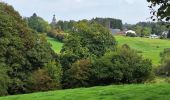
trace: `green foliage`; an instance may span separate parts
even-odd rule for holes
[[[8,90],[7,92],[8,89],[8,85],[9,87],[10,80],[7,74],[7,69],[4,69],[6,68],[2,65],[4,64],[0,64],[0,70],[1,68],[0,73],[0,95],[7,95],[8,94]]]
[[[46,70],[42,69],[39,69],[37,70],[31,74],[29,82],[29,86],[28,86],[31,92],[40,91],[44,91],[56,89],[57,86],[55,86],[59,84],[55,84],[57,83],[51,78]]]
[[[164,51],[160,54],[161,58],[161,65],[156,69],[156,73],[159,75],[170,76],[170,48],[166,48],[168,49],[164,49]]]
[[[46,22],[43,18],[39,17],[34,13],[31,17],[25,19],[27,22],[29,27],[37,31],[37,32],[44,33],[49,31],[51,27],[50,26],[48,23],[49,22]]]
[[[103,84],[120,83],[138,83],[145,82],[148,78],[150,75],[152,68],[152,64],[150,60],[146,59],[144,59],[135,52],[137,51],[132,50],[126,45],[121,48],[119,48],[115,51],[109,52],[107,53],[102,57],[96,60],[94,64],[94,70],[96,82],[95,83],[99,84]]]
[[[67,35],[67,33],[65,33],[62,31],[58,29],[54,29],[50,30],[47,34],[49,36],[56,39],[57,40],[61,42],[63,42],[64,38],[65,39]]]
[[[123,25],[122,26],[122,21],[120,19],[108,18],[95,18],[90,21],[98,23],[104,26],[105,27],[115,29],[122,29]]]
[[[136,34],[132,33],[127,33],[126,36],[132,37],[136,37]]]
[[[170,4],[169,0],[146,0],[152,4],[149,6],[151,9],[151,14],[153,14],[153,16],[151,17],[154,21],[156,19],[154,17],[156,16],[157,19],[160,20],[164,20],[169,21],[170,19]],[[155,8],[158,10],[153,9]]]
[[[84,59],[82,60],[78,60],[70,66],[72,67],[66,71],[65,75],[64,84],[63,82],[64,88],[70,88],[83,87],[92,85],[90,83],[90,81],[93,81],[89,79],[91,77],[91,73],[90,73],[92,68],[92,64],[90,60],[88,59]]]
[[[7,72],[7,76],[8,76],[10,80],[10,84],[8,85],[7,83],[8,94],[13,94],[26,93],[27,89],[26,85],[27,85],[28,76],[40,68],[46,67],[44,66],[51,61],[54,61],[56,58],[56,56],[52,49],[51,49],[49,44],[48,44],[44,35],[38,35],[28,27],[26,23],[19,14],[19,13],[14,10],[13,7],[3,3],[0,3],[0,20],[1,18],[0,25],[0,49],[1,47],[0,54],[0,64],[4,64],[4,69],[8,69]],[[6,75],[1,72],[0,73],[1,74]],[[3,87],[7,88],[4,86],[3,86]]]
[[[170,30],[170,27],[168,27],[166,26],[170,24],[170,23],[166,22],[140,22],[134,25],[125,25],[125,27],[127,27],[129,29],[134,30],[137,34],[139,36],[147,36],[151,34],[161,35],[159,36],[161,36],[163,32],[168,31]]]
[[[105,28],[98,24],[94,23],[92,23],[92,24],[85,21],[80,21],[82,22],[78,22],[75,26],[75,28],[72,33],[70,33],[66,40],[62,50],[62,53],[72,52],[72,54],[76,54],[77,55],[81,58],[84,58],[88,56],[88,55],[92,55],[101,56],[109,49],[113,49],[115,44],[116,44],[115,40],[111,33]]]
[[[61,65],[55,61],[52,61],[50,62],[46,65],[45,70],[47,71],[49,75],[56,85],[54,88],[56,89],[57,88],[61,88],[61,84],[62,78],[63,73]]]
[[[76,21],[71,20],[69,21],[65,21],[59,20],[54,28],[55,29],[59,29],[65,32],[70,32],[73,28],[76,22]]]

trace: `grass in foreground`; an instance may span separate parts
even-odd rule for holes
[[[146,58],[148,58],[152,60],[154,65],[158,65],[160,61],[160,52],[161,52],[166,48],[170,48],[170,42],[169,40],[153,39],[146,38],[136,37],[131,37],[119,36],[115,36],[116,40],[117,40],[119,45],[126,44],[128,44],[130,47],[139,51],[141,51],[141,54]]]
[[[46,92],[37,93],[21,95],[11,96],[4,97],[0,97],[0,100],[170,100],[170,84],[166,83],[161,83],[163,84],[149,84],[131,85],[115,85],[99,87],[85,88],[72,89],[66,90],[62,90]]]
[[[63,45],[63,43],[57,41],[53,38],[47,37],[47,41],[52,45],[52,49],[57,53],[60,53],[60,51]]]

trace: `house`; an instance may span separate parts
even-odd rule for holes
[[[132,30],[125,31],[126,34],[129,33],[135,34],[136,36],[136,32]]]
[[[153,39],[157,39],[161,37],[155,34],[151,34],[149,38]]]

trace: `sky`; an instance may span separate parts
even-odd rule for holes
[[[91,19],[97,17],[101,17],[105,18],[108,17],[113,18],[120,19],[124,22],[122,23],[134,24],[140,21],[151,21],[147,18],[151,17],[149,7],[148,9],[149,3],[146,1],[148,0],[1,0],[11,5],[24,17],[28,17],[35,13],[45,19],[46,21],[51,22],[53,16],[55,13],[57,21],[58,20],[72,20]]]

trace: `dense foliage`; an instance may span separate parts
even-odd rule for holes
[[[67,33],[65,33],[61,30],[59,29],[52,29],[46,34],[49,36],[61,42],[63,42],[67,35]]]
[[[123,26],[126,27],[128,29],[134,30],[137,34],[137,35],[142,37],[145,36],[149,36],[150,34],[154,34],[162,36],[163,34],[161,33],[166,32],[170,30],[170,27],[168,27],[166,26],[170,24],[170,23],[166,22],[167,23],[163,22],[155,22],[157,23],[153,22],[140,22],[134,25],[129,25],[127,24]]]
[[[152,64],[150,60],[146,59],[144,59],[140,56],[137,53],[137,52],[131,49],[130,49],[128,45],[124,45],[120,48],[116,48],[118,49],[115,51],[109,52],[104,55],[104,56],[96,60],[96,61],[94,65],[94,74],[96,82],[94,82],[98,85],[99,84],[103,84],[120,83],[138,83],[145,82],[149,77],[151,73],[152,68]]]
[[[130,49],[128,45],[123,45],[123,47],[118,47],[117,50],[109,52],[107,52],[104,56],[94,59],[84,59],[78,60],[70,66],[72,67],[66,71],[65,76],[64,84],[64,88],[65,88],[86,87],[100,85],[116,84],[121,83],[142,83],[146,81],[150,77],[152,69],[152,65],[151,61],[147,59],[143,59],[142,57],[137,54],[137,52],[131,49]]]
[[[146,0],[152,4],[149,6],[151,9],[151,13],[154,15],[151,17],[154,21],[156,19],[154,17],[156,16],[157,19],[160,20],[164,20],[169,21],[170,19],[170,4],[169,0]]]
[[[160,75],[169,76],[170,76],[170,48],[166,48],[168,49],[164,49],[164,50],[160,55],[162,59],[161,60],[161,65],[157,68],[156,73]]]
[[[45,38],[45,36],[41,35],[39,36],[33,31],[28,27],[26,23],[19,14],[19,13],[14,10],[13,7],[3,3],[0,3],[0,20],[1,18],[0,25],[0,64],[2,68],[2,71],[0,71],[0,76],[2,80],[1,79],[0,84],[1,84],[0,89],[4,92],[0,94],[10,94],[27,93],[29,89],[27,88],[29,77],[33,73],[39,69],[45,68],[47,64],[52,61],[56,61],[56,57],[54,52],[53,51],[50,47]],[[30,91],[29,92],[33,92],[31,91]]]
[[[105,27],[115,29],[122,29],[123,28],[122,21],[120,19],[108,18],[95,18],[90,21],[95,22],[96,22],[104,26]]]
[[[43,33],[48,32],[51,28],[49,24],[47,23],[49,22],[47,22],[42,18],[36,15],[38,14],[35,13],[30,17],[24,19],[27,21],[29,27],[37,31],[38,32]]]

